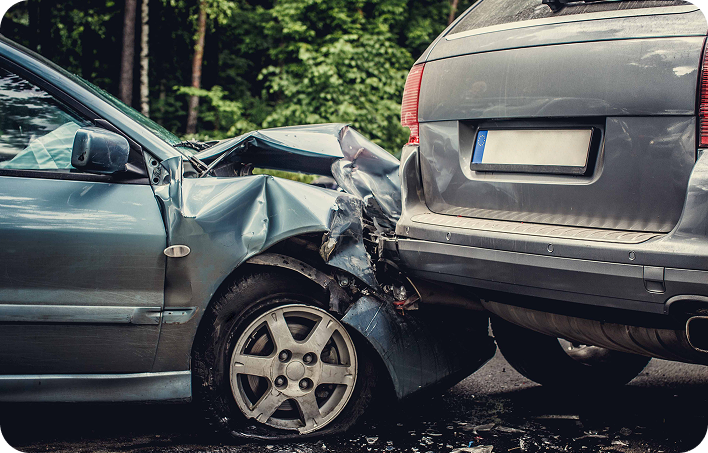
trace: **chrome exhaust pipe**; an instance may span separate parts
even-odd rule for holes
[[[708,316],[693,316],[688,319],[686,323],[686,334],[689,344],[696,350],[702,352],[708,352]]]

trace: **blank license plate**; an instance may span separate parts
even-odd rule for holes
[[[593,129],[555,129],[533,130],[480,130],[477,136],[471,165],[471,169],[477,171],[489,171],[512,172],[566,174],[581,175],[587,171],[589,154],[592,137]]]

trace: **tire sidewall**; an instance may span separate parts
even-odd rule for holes
[[[609,350],[609,357],[607,361],[590,365],[575,359],[568,355],[557,338],[541,334],[516,325],[495,316],[492,320],[492,328],[499,349],[509,363],[524,376],[538,383],[565,389],[576,389],[585,391],[595,389],[602,389],[624,385],[638,375],[648,363],[650,358],[617,351]]]

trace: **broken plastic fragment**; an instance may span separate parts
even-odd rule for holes
[[[459,448],[452,451],[451,453],[493,453],[493,446],[489,445],[479,445],[481,446]]]

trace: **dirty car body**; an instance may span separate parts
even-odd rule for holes
[[[495,337],[506,358],[523,349],[516,366],[538,382],[580,383],[583,368],[590,377],[590,367],[576,367],[578,381],[562,378],[568,357],[543,337],[567,339],[572,343],[626,353],[621,361],[637,363],[633,373],[619,377],[621,366],[607,368],[603,379],[617,383],[631,379],[647,363],[628,354],[708,364],[705,309],[708,298],[708,255],[706,203],[706,65],[705,61],[706,19],[695,5],[679,1],[574,2],[483,0],[475,4],[431,44],[409,75],[407,121],[414,131],[402,157],[403,212],[396,229],[398,236],[394,250],[410,277],[444,282],[478,298],[468,306],[490,310]],[[543,345],[548,349],[534,351],[530,344]],[[551,356],[559,358],[553,367],[548,360]]]
[[[188,401],[206,387],[229,407],[212,415],[230,435],[273,438],[346,429],[335,423],[364,390],[355,390],[376,375],[363,376],[364,361],[379,368],[380,389],[389,384],[399,399],[436,384],[454,382],[476,370],[495,350],[484,329],[471,329],[475,322],[487,325],[484,315],[473,322],[413,312],[418,295],[394,265],[381,259],[381,238],[392,235],[401,210],[397,160],[348,126],[340,124],[304,126],[257,131],[207,146],[185,143],[90,84],[3,38],[0,42],[0,109],[4,109],[0,172],[0,253],[4,271],[0,277],[0,401]],[[251,172],[253,166],[334,176],[340,190],[332,190]],[[272,288],[283,287],[281,299],[248,301],[232,295],[250,291],[259,277],[275,279]],[[194,375],[195,359],[204,374],[226,363],[225,376]],[[229,321],[233,331],[222,339],[217,323]],[[194,342],[199,337],[204,345],[216,337],[220,353]],[[484,345],[463,355],[460,348],[472,341]],[[223,314],[237,305],[239,316]],[[286,330],[274,320],[284,315]],[[318,341],[318,325],[328,329]],[[195,155],[185,147],[206,148]],[[266,351],[266,342],[283,350]]]

